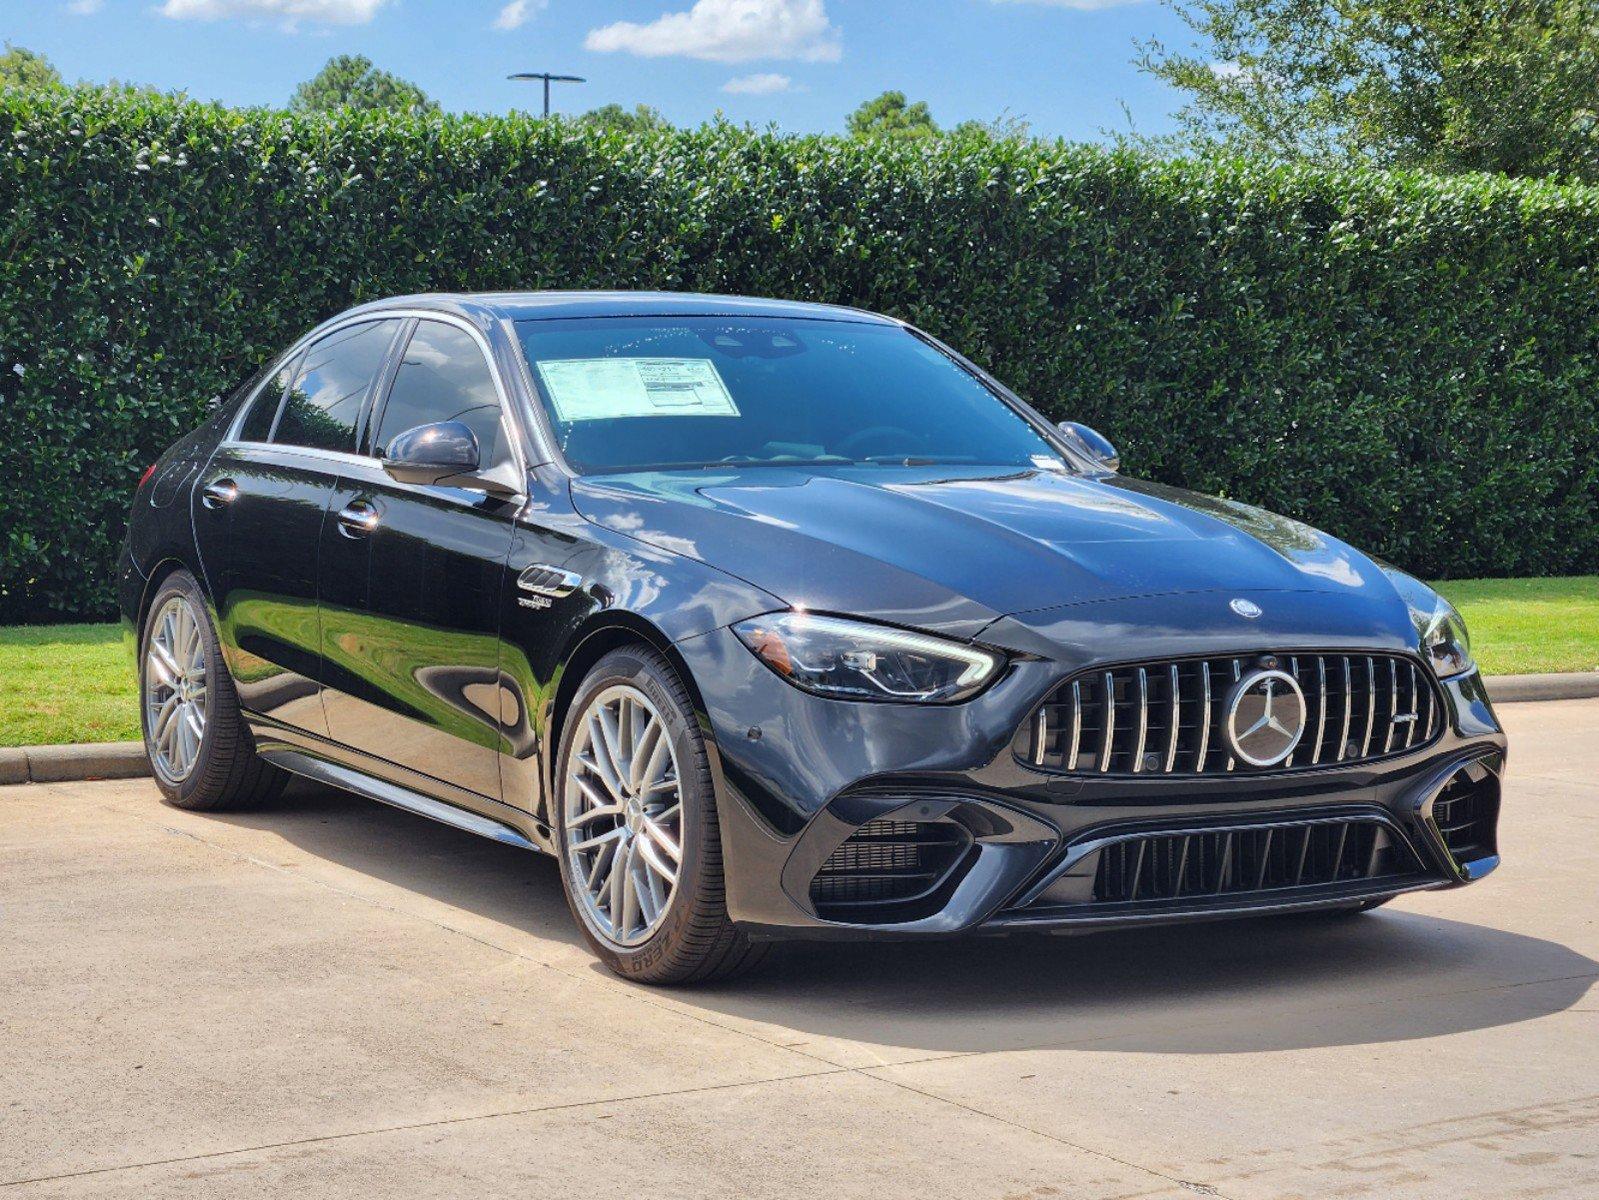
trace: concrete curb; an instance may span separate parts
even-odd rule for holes
[[[1594,698],[1599,696],[1599,671],[1585,672],[1490,676],[1485,681],[1491,700],[1496,703]]]
[[[142,742],[103,743],[0,748],[0,785],[148,777],[150,770]],[[1493,703],[1599,698],[1599,671],[1588,672],[1486,677],[1486,684]]]
[[[0,784],[40,783],[145,777],[151,773],[142,742],[116,742],[0,748]]]

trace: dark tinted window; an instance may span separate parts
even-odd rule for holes
[[[918,337],[894,325],[806,319],[640,318],[521,320],[517,331],[563,450],[576,469],[589,473],[721,464],[894,465],[933,463],[1034,466],[1042,459],[1060,465],[1061,457],[1045,439],[970,373]]]
[[[345,327],[310,345],[286,402],[273,439],[275,443],[342,451],[355,450],[355,428],[372,383],[388,349],[398,322],[379,321]]]
[[[287,388],[294,365],[291,363],[282,368],[267,380],[250,403],[250,407],[240,428],[239,435],[241,440],[263,442],[268,440],[283,396]]]
[[[423,320],[419,324],[406,349],[382,415],[375,444],[375,453],[381,456],[391,438],[421,424],[455,420],[467,424],[477,437],[482,465],[494,463],[500,443],[500,406],[492,375],[478,343],[469,334],[453,326]]]

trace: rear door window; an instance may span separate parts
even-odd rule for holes
[[[283,406],[272,441],[278,444],[348,452],[356,450],[356,429],[363,409],[401,321],[381,320],[343,327],[314,342],[308,349]]]

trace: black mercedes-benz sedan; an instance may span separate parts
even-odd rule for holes
[[[1002,384],[940,342],[899,321],[847,308],[696,294],[528,293],[410,296],[357,307],[311,330],[152,466],[137,489],[119,570],[119,598],[140,673],[144,735],[158,787],[178,807],[214,810],[271,799],[292,772],[555,858],[573,915],[595,952],[622,976],[659,983],[710,979],[746,967],[779,937],[902,937],[1087,928],[1301,911],[1360,912],[1403,892],[1468,883],[1493,869],[1505,745],[1457,613],[1426,585],[1307,526],[1253,507],[1122,476],[1113,446],[1082,424],[1053,426]]]

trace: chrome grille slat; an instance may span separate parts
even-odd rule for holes
[[[1165,762],[1165,772],[1169,774],[1174,770],[1179,739],[1181,719],[1181,707],[1179,667],[1174,662],[1170,667],[1169,681],[1171,696],[1170,728],[1168,746]]]
[[[1072,682],[1072,718],[1071,741],[1067,769],[1075,771],[1077,768],[1081,739],[1082,704],[1081,685],[1077,680]]]
[[[1238,659],[1233,659],[1231,662],[1232,679],[1234,684],[1238,683],[1241,679],[1241,666]],[[1226,763],[1225,768],[1227,772],[1234,772],[1236,764],[1234,756],[1229,754],[1226,759]]]
[[[1312,754],[1312,765],[1319,764],[1321,757],[1327,709],[1327,690],[1325,658],[1318,657],[1318,714],[1314,748]]]
[[[1023,764],[1041,771],[1148,776],[1204,776],[1217,772],[1288,773],[1346,765],[1410,753],[1433,742],[1440,729],[1440,700],[1430,670],[1407,655],[1389,653],[1353,654],[1295,651],[1292,655],[1271,653],[1158,660],[1093,670],[1065,681],[1033,712],[1017,735],[1015,752]],[[1297,681],[1305,698],[1306,727],[1294,752],[1281,764],[1260,769],[1235,758],[1225,730],[1225,698],[1234,684],[1269,656]]]
[[[1146,668],[1140,667],[1137,671],[1139,715],[1137,739],[1132,758],[1132,771],[1139,774],[1142,770],[1147,739],[1149,717],[1148,688],[1148,673]]]
[[[1407,723],[1406,729],[1405,748],[1410,748],[1413,743],[1420,717],[1421,699],[1418,684],[1418,678],[1414,664],[1409,667],[1410,681],[1410,711],[1415,718]]]
[[[1115,722],[1115,690],[1114,675],[1110,672],[1106,672],[1103,677],[1104,695],[1102,704],[1103,716],[1103,731],[1100,761],[1100,772],[1109,772],[1114,746]]]
[[[1390,681],[1390,701],[1389,722],[1384,741],[1384,753],[1391,751],[1393,738],[1397,727],[1394,719],[1398,714],[1398,683],[1397,662],[1391,658],[1388,662]]]
[[[1337,761],[1344,761],[1349,743],[1349,730],[1352,712],[1352,691],[1353,687],[1350,660],[1347,656],[1342,657],[1344,690],[1343,694],[1344,702],[1343,723],[1341,731]]]
[[[1368,656],[1366,660],[1368,703],[1367,721],[1362,744],[1361,758],[1369,757],[1370,745],[1376,717],[1376,694],[1375,667],[1373,659]]]

